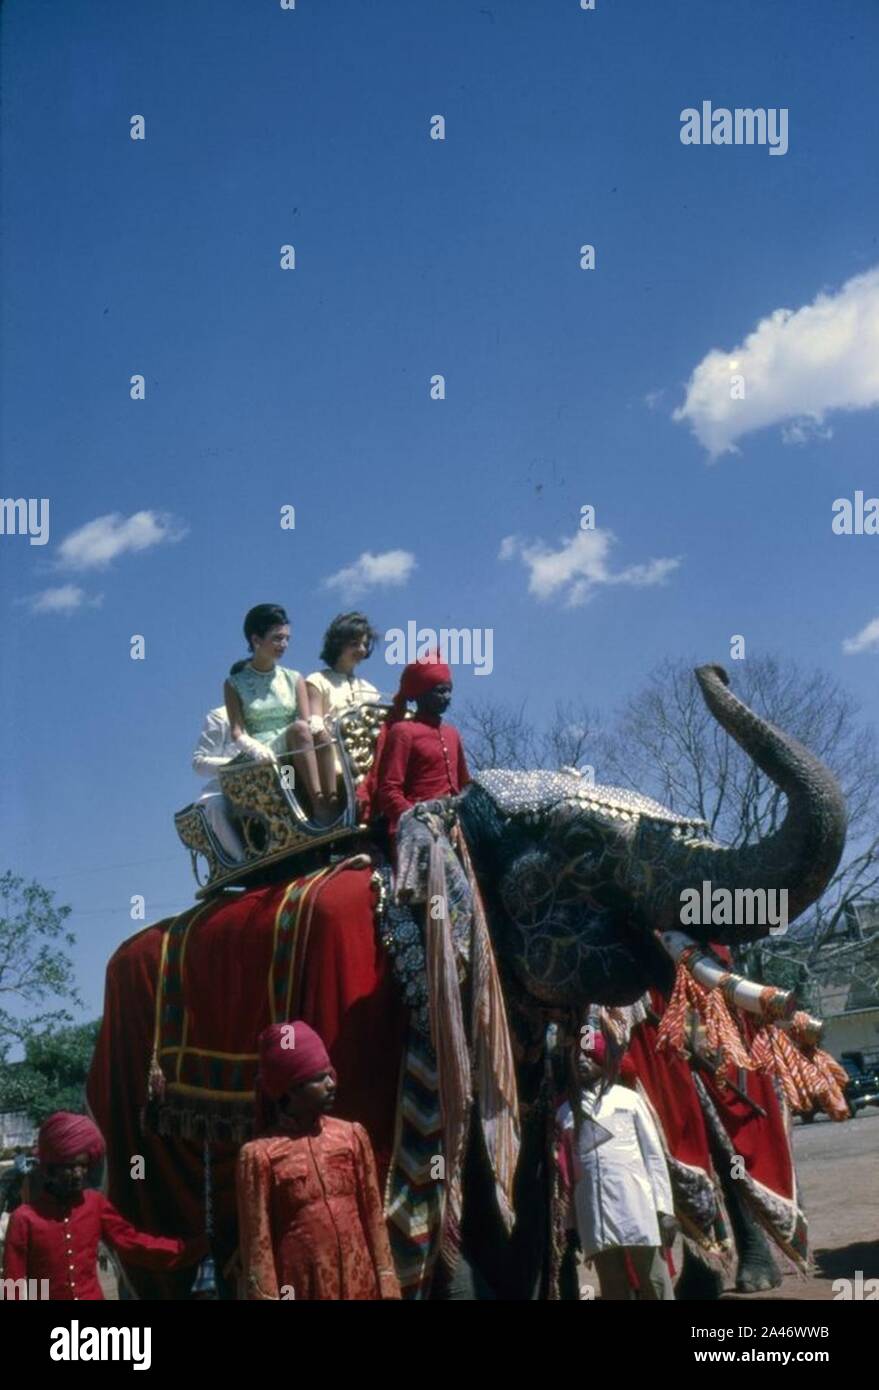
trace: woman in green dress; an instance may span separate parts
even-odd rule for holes
[[[247,613],[244,623],[244,634],[251,653],[249,659],[234,663],[224,687],[224,698],[232,737],[241,755],[254,760],[292,762],[295,782],[304,787],[311,805],[313,823],[324,828],[338,816],[338,810],[321,787],[309,723],[310,710],[305,681],[300,673],[280,664],[290,639],[290,624],[285,610],[277,604],[259,604]]]

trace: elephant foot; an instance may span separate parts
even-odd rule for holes
[[[682,1272],[675,1290],[675,1296],[678,1301],[717,1301],[723,1292],[723,1281],[719,1273],[710,1267],[692,1253],[685,1245]]]
[[[781,1275],[774,1265],[769,1266],[763,1261],[756,1261],[752,1263],[743,1263],[738,1270],[735,1287],[737,1292],[744,1293],[753,1293],[764,1292],[779,1287],[782,1281]]]

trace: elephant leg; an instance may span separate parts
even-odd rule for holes
[[[439,1269],[435,1275],[431,1292],[431,1301],[497,1301],[497,1294],[465,1252],[462,1251],[453,1270]]]
[[[562,1257],[559,1275],[559,1300],[564,1301],[580,1301],[580,1294],[576,1248],[569,1242],[565,1247]]]
[[[440,1266],[434,1276],[430,1299],[449,1300],[532,1300],[545,1297],[546,1263],[548,1251],[549,1204],[548,1177],[546,1167],[544,1125],[525,1124],[515,1187],[516,1224],[512,1232],[507,1231],[498,1211],[494,1183],[478,1119],[471,1125],[463,1176],[463,1207],[461,1225],[461,1251],[453,1271]]]
[[[742,1222],[742,1228],[735,1231],[740,1257],[736,1280],[736,1290],[740,1292],[753,1292],[766,1291],[778,1287],[782,1281],[782,1277],[773,1257],[768,1240],[756,1219],[744,1203],[740,1203]]]
[[[728,1175],[726,1165],[720,1164],[721,1180],[728,1212],[739,1258],[735,1290],[744,1293],[762,1292],[778,1287],[781,1283],[781,1275],[773,1258],[767,1237],[742,1194],[741,1185]]]
[[[691,1252],[685,1242],[682,1271],[675,1289],[676,1301],[717,1301],[723,1292],[723,1280],[721,1274]]]

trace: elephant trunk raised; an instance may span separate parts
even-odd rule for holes
[[[733,848],[681,841],[670,847],[661,863],[661,872],[642,899],[653,926],[665,931],[681,925],[681,894],[687,890],[700,891],[707,881],[713,889],[787,891],[787,922],[792,922],[820,896],[837,867],[845,841],[847,818],[842,792],[833,774],[796,740],[756,714],[731,693],[726,672],[717,665],[704,665],[695,671],[708,708],[721,726],[734,738],[754,762],[788,798],[788,809],[780,829],[756,843]],[[701,939],[732,943],[764,936],[767,929],[743,921],[732,925],[702,924],[703,930],[685,929]]]

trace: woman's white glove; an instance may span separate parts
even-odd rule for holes
[[[324,717],[319,715],[310,715],[308,721],[308,727],[313,736],[324,733],[326,728]]]
[[[260,742],[248,734],[243,732],[236,741],[235,746],[250,759],[261,762],[277,762],[277,756],[269,746]]]

